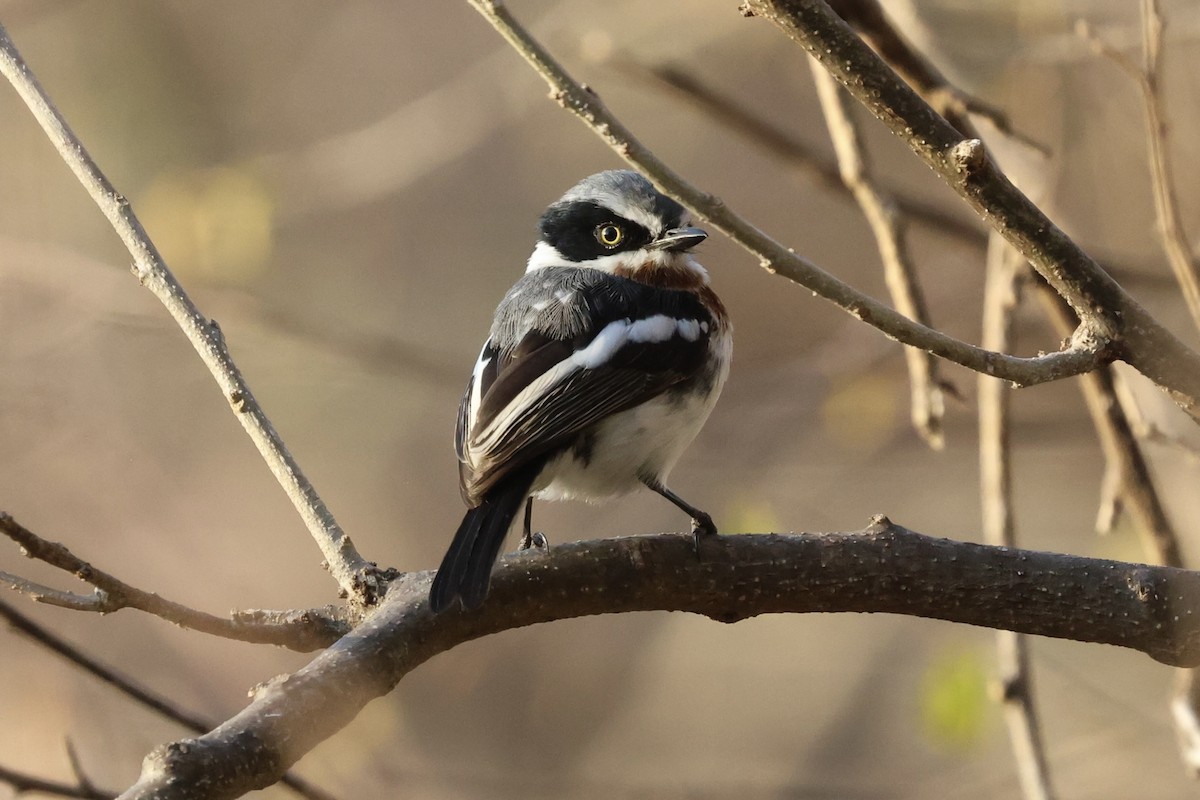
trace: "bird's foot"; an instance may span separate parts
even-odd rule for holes
[[[533,549],[545,551],[549,549],[549,544],[545,535],[540,532],[533,532],[531,533],[523,534],[519,543],[518,552],[522,552]]]
[[[718,532],[717,528],[710,515],[701,511],[700,514],[692,519],[692,530],[695,550],[698,558],[701,552],[701,544],[704,539],[717,536]]]

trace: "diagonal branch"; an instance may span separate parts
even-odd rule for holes
[[[81,780],[71,784],[45,779],[5,767],[0,765],[0,783],[8,785],[16,795],[31,793],[68,798],[78,798],[82,800],[112,800],[117,793],[101,790]]]
[[[16,89],[61,156],[92,197],[132,255],[134,274],[162,303],[181,328],[213,376],[237,417],[293,504],[324,555],[327,567],[341,588],[343,595],[356,602],[371,603],[380,590],[374,566],[363,559],[331,514],[286,447],[254,397],[229,352],[218,324],[202,315],[167,266],[143,228],[127,199],[118,193],[87,152],[43,90],[4,29],[0,25],[0,71]]]
[[[816,89],[836,155],[842,180],[857,202],[874,235],[884,269],[885,280],[895,308],[906,316],[924,325],[930,325],[929,314],[907,243],[905,220],[898,214],[894,201],[876,186],[853,118],[848,95],[819,63],[810,59]],[[943,449],[945,443],[943,429],[944,395],[936,361],[929,352],[912,347],[905,347],[905,354],[910,384],[911,421],[918,434],[935,450]],[[1008,348],[990,346],[984,341],[983,346],[995,352],[1004,352]]]
[[[230,618],[217,617],[134,587],[78,557],[62,544],[45,540],[23,526],[6,513],[0,512],[0,533],[13,540],[26,556],[39,560],[73,575],[94,587],[93,593],[83,595],[49,588],[0,571],[0,582],[38,602],[75,610],[109,613],[125,608],[135,608],[181,626],[213,635],[245,642],[277,645],[300,651],[310,651],[325,647],[350,630],[349,623],[337,608],[291,612],[283,616],[262,612],[241,612]]]
[[[488,603],[476,612],[432,615],[427,600],[432,572],[409,573],[392,582],[387,596],[359,627],[294,674],[261,689],[244,710],[205,736],[165,745],[147,756],[140,779],[121,798],[228,798],[269,784],[306,752],[347,724],[366,703],[390,691],[405,675],[435,655],[471,639],[532,624],[596,614],[654,610],[688,611],[728,623],[765,613],[890,612],[1134,648],[1171,664],[1200,664],[1200,616],[1185,612],[1200,605],[1200,573],[926,537],[879,517],[864,532],[827,534],[746,534],[707,541],[698,559],[691,535],[663,534],[571,543],[543,552],[506,555],[497,566]]]
[[[851,287],[762,232],[715,197],[693,186],[649,150],[604,106],[594,92],[575,81],[497,0],[468,0],[552,87],[552,97],[584,122],[629,163],[644,172],[659,187],[688,206],[762,261],[763,268],[800,284],[900,342],[923,349],[974,370],[1022,385],[1032,385],[1079,374],[1109,360],[1108,340],[1090,324],[1081,327],[1067,349],[1033,358],[1022,358],[990,351],[961,341],[919,323]],[[961,151],[965,166],[974,162],[975,157],[969,147]],[[1197,394],[1200,398],[1200,379],[1197,375]]]

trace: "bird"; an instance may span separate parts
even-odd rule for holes
[[[718,533],[711,516],[667,488],[667,474],[707,420],[727,379],[732,351],[732,327],[726,310],[691,250],[707,238],[684,206],[659,191],[636,170],[610,170],[587,176],[546,209],[538,223],[538,238],[523,275],[501,300],[460,404],[455,440],[461,493],[468,508],[433,580],[428,603],[435,614],[460,603],[465,610],[479,609],[488,594],[492,569],[515,518],[525,504],[522,550],[536,541],[531,531],[533,499],[599,502],[645,487],[665,498],[691,517],[697,549],[703,536]]]

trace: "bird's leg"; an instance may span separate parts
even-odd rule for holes
[[[545,535],[539,532],[536,533],[532,532],[532,507],[533,499],[531,495],[526,501],[522,535],[519,546],[519,551],[524,551],[530,549],[547,549],[549,545]]]
[[[692,527],[697,553],[699,552],[701,538],[717,535],[718,531],[710,515],[688,503],[664,485],[656,480],[643,478],[643,483],[650,489],[663,497],[690,516],[692,521]]]

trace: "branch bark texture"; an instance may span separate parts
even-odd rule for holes
[[[147,757],[141,778],[122,798],[230,798],[272,783],[303,754],[347,724],[367,702],[390,691],[405,675],[436,654],[469,640],[532,624],[596,614],[654,610],[687,611],[727,623],[766,613],[889,612],[1138,649],[1166,664],[1200,665],[1200,586],[1198,572],[937,539],[915,533],[880,517],[860,533],[733,535],[705,541],[698,557],[690,535],[665,534],[582,542],[506,556],[497,567],[489,600],[479,612],[432,615],[426,605],[431,572],[410,573],[393,581],[382,604],[356,629],[297,672],[265,686],[244,710],[205,736],[163,746]]]

